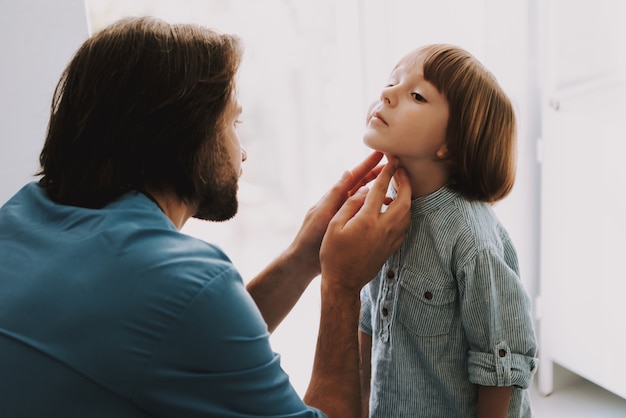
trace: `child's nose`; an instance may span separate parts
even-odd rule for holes
[[[383,89],[381,94],[380,99],[381,101],[387,104],[391,104],[392,102],[392,92],[390,87]]]

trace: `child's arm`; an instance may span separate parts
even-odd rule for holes
[[[468,367],[470,382],[479,385],[477,417],[506,417],[512,398],[518,396],[518,388],[523,391],[529,387],[537,362],[535,357],[537,345],[532,324],[530,299],[527,294],[520,279],[516,253],[509,239],[505,237],[503,241],[503,251],[492,248],[479,251],[471,262],[466,263],[459,275],[463,280],[459,281],[459,292],[462,306],[463,326],[470,345]],[[528,399],[520,399],[519,407],[524,409]],[[524,397],[523,393],[519,392],[519,397]]]
[[[371,368],[371,356],[372,336],[362,331],[359,331],[360,361],[361,390],[362,406],[362,418],[369,418],[369,404],[370,390]]]
[[[512,391],[512,386],[506,386],[500,387],[492,386],[479,386],[478,399],[477,418],[506,418]]]

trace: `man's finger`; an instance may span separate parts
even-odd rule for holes
[[[349,193],[349,196],[353,195],[358,190],[372,181],[379,175],[382,170],[384,166],[385,165],[378,165],[367,173],[352,189]]]
[[[358,189],[366,184],[378,175],[378,173],[382,168],[375,167],[382,158],[384,154],[377,152],[373,152],[362,162],[353,169],[349,171],[345,171],[342,177],[322,199],[318,205],[330,208],[334,211],[338,210],[348,197],[354,194]],[[363,179],[369,179],[364,183]]]
[[[359,185],[362,179],[366,177],[377,165],[381,160],[384,154],[377,151],[371,154],[363,161],[349,172],[351,177],[350,180],[350,184],[347,184],[346,191],[352,191],[355,187]]]
[[[331,223],[337,225],[340,229],[344,227],[359,211],[362,207],[369,191],[368,187],[361,187],[354,195],[347,200],[337,212],[331,221]]]
[[[411,189],[408,177],[405,170],[402,168],[398,168],[394,175],[396,183],[396,198],[389,204],[385,213],[392,217],[399,216],[402,214],[406,213],[407,207],[410,207],[411,203]]]
[[[397,168],[397,160],[392,160],[387,163],[371,186],[371,189],[366,198],[364,205],[364,210],[369,211],[375,211],[379,212],[385,202],[386,196],[390,182]]]

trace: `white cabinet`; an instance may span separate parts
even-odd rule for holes
[[[624,266],[626,255],[626,74],[623,66],[626,42],[621,23],[626,15],[622,2],[605,0],[579,1],[553,0],[543,3],[544,69],[543,128],[540,157],[542,166],[541,217],[540,352],[539,380],[540,389],[545,395],[553,391],[552,366],[556,363],[626,399],[626,362],[620,360],[626,349],[626,272]]]

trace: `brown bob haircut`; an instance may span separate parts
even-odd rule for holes
[[[224,163],[215,151],[223,148],[224,113],[234,98],[235,79],[242,56],[242,48],[238,37],[218,33],[202,26],[189,24],[170,24],[155,18],[125,18],[98,32],[81,46],[63,73],[54,93],[46,140],[40,156],[40,182],[52,199],[63,204],[94,208],[100,208],[129,190],[170,189],[185,201],[194,202],[203,180]]]
[[[405,56],[398,65],[414,66],[417,59],[423,59],[423,67],[424,78],[438,89],[446,98],[449,105],[449,118],[446,133],[446,141],[448,149],[448,159],[452,166],[452,182],[450,186],[468,199],[493,203],[502,199],[508,195],[514,185],[516,169],[516,116],[511,102],[495,78],[476,58],[466,51],[453,45],[435,44],[421,47]]]

